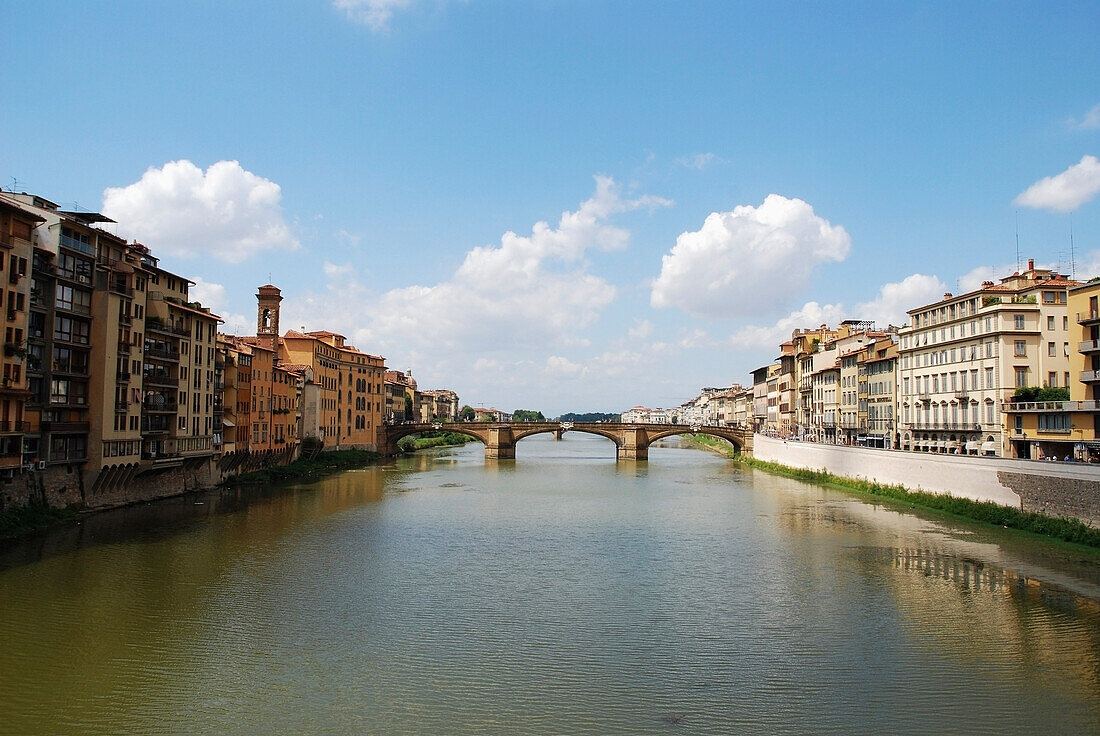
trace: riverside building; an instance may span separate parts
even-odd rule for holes
[[[1066,387],[1070,379],[1067,291],[1077,283],[1048,269],[1039,269],[1029,260],[1027,270],[1001,279],[1000,283],[984,282],[979,289],[960,295],[945,294],[942,300],[909,311],[910,324],[899,331],[898,387],[900,449],[916,451],[1026,457],[1022,443],[1013,448],[1004,427],[1002,409],[1017,388],[1044,386]]]

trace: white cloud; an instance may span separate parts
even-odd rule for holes
[[[241,262],[263,251],[275,249],[294,250],[299,244],[283,217],[280,205],[281,191],[278,184],[243,169],[237,161],[218,161],[204,172],[189,160],[179,160],[146,171],[139,181],[127,186],[104,190],[103,213],[119,222],[120,230],[148,245],[157,256],[194,257],[206,256],[232,263]]]
[[[338,265],[326,261],[323,265],[323,271],[326,277],[331,279],[350,276],[354,274],[354,267],[349,264]]]
[[[546,372],[552,376],[572,378],[582,376],[588,371],[583,365],[573,362],[563,357],[557,356],[550,356],[546,362]]]
[[[221,284],[209,282],[197,276],[193,278],[194,283],[189,289],[189,297],[193,300],[197,301],[217,312],[226,304],[227,293],[225,287]]]
[[[687,330],[682,333],[678,341],[678,346],[683,349],[692,349],[704,347],[710,345],[710,340],[707,332],[701,329],[695,328],[696,329]]]
[[[730,341],[734,348],[743,349],[773,349],[777,351],[780,344],[790,339],[794,329],[814,328],[826,324],[834,327],[846,317],[846,311],[841,304],[828,304],[822,305],[815,301],[806,303],[799,309],[780,319],[772,326],[748,326],[740,329],[731,336]]]
[[[880,288],[877,298],[869,302],[858,304],[854,311],[854,318],[874,321],[880,328],[889,325],[901,326],[908,322],[908,310],[939,300],[947,290],[946,285],[934,275],[912,274],[901,281],[888,283]]]
[[[1039,180],[1015,198],[1014,204],[1032,208],[1057,210],[1064,212],[1074,210],[1082,204],[1092,199],[1100,190],[1100,161],[1095,156],[1085,155],[1080,162],[1070,167],[1060,174]]]
[[[642,319],[635,319],[635,323],[633,327],[629,329],[628,334],[630,338],[637,340],[643,340],[647,338],[652,334],[654,327],[650,321]]]
[[[451,278],[434,285],[413,285],[390,290],[379,295],[368,293],[350,267],[326,264],[327,289],[284,302],[283,313],[295,315],[292,324],[312,324],[343,332],[363,348],[402,360],[413,351],[420,351],[424,361],[439,364],[457,354],[487,355],[496,352],[542,352],[550,344],[557,348],[587,345],[581,331],[593,324],[617,295],[616,287],[590,270],[584,254],[591,248],[610,250],[626,247],[630,233],[609,223],[616,213],[665,205],[668,201],[653,197],[623,198],[613,179],[597,176],[595,194],[575,210],[562,213],[556,226],[543,222],[536,223],[528,236],[506,231],[498,245],[472,248]]]
[[[1092,130],[1100,128],[1100,103],[1088,110],[1081,120],[1077,120],[1073,117],[1068,121],[1069,127],[1079,130]]]
[[[676,163],[687,168],[702,170],[711,164],[721,161],[715,154],[708,152],[681,157],[676,159]]]
[[[386,28],[395,10],[400,10],[406,8],[411,4],[411,0],[333,0],[333,7],[344,12],[350,20],[369,26],[374,30],[381,30]]]
[[[730,211],[708,215],[700,231],[681,233],[671,252],[662,258],[662,270],[652,286],[651,303],[654,307],[678,307],[696,316],[733,317],[768,313],[774,305],[787,303],[804,290],[815,267],[825,262],[845,260],[850,250],[850,238],[843,227],[833,225],[817,215],[808,203],[771,193],[759,207],[740,205]]]

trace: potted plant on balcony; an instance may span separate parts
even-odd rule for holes
[[[25,344],[10,342],[4,343],[4,355],[8,357],[15,357],[21,360],[25,357],[27,352]]]

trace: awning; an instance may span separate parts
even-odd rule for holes
[[[981,444],[977,441],[967,441],[965,445],[965,449],[970,450],[978,450]]]
[[[987,441],[982,443],[982,447],[981,448],[983,452],[996,452],[996,443],[994,442]]]
[[[234,422],[228,419],[223,417],[222,421],[222,425],[225,427],[234,427],[236,426]]]

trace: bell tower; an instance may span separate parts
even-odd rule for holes
[[[257,315],[257,325],[256,336],[268,342],[276,358],[278,357],[279,323],[279,314],[282,298],[280,289],[270,284],[259,287],[257,295],[258,308]]]

